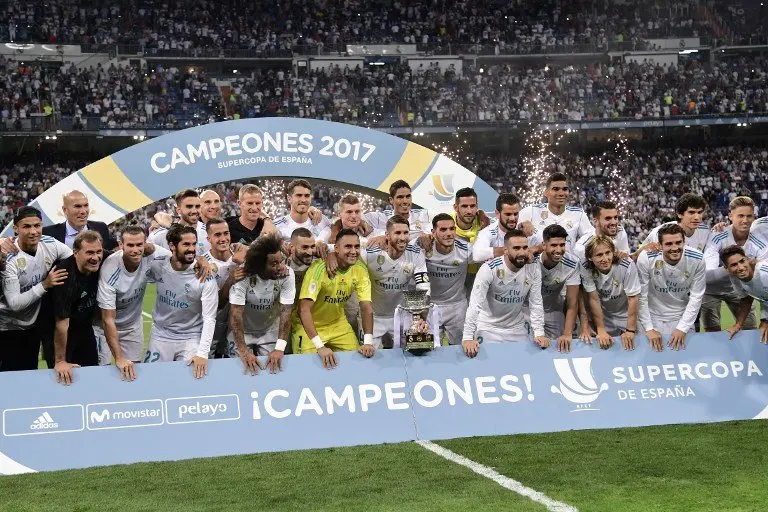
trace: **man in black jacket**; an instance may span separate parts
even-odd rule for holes
[[[76,190],[72,190],[64,196],[62,210],[66,217],[66,221],[61,223],[51,225],[43,228],[43,235],[50,236],[72,248],[74,240],[78,233],[84,230],[96,231],[101,235],[104,242],[104,250],[113,250],[117,245],[115,239],[110,236],[108,228],[105,223],[97,221],[88,221],[90,210],[88,199],[82,192]]]

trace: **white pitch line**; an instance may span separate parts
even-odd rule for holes
[[[450,461],[463,466],[482,476],[492,480],[501,486],[533,501],[542,504],[551,512],[578,512],[577,508],[562,502],[557,501],[552,499],[540,492],[525,486],[520,482],[499,473],[489,467],[482,465],[434,443],[424,440],[420,440],[415,442],[428,450]]]

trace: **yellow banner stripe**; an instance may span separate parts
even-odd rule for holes
[[[402,179],[409,183],[413,187],[424,175],[435,158],[435,152],[418,144],[409,141],[401,157],[391,172],[383,182],[379,185],[378,190],[389,193],[389,187],[394,181]]]
[[[89,165],[81,170],[84,177],[94,188],[100,194],[106,199],[127,212],[131,212],[153,202],[150,198],[138,189],[123,173],[111,157],[106,157]]]

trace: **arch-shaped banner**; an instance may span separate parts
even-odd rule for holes
[[[209,124],[175,132],[137,144],[95,162],[72,174],[51,187],[30,204],[43,211],[44,226],[62,221],[62,195],[76,188],[88,196],[92,211],[90,219],[111,223],[133,211],[174,194],[183,188],[196,188],[220,182],[258,177],[299,177],[333,180],[385,192],[393,181],[402,178],[412,186],[413,202],[434,213],[451,210],[456,189],[474,186],[480,207],[488,211],[494,210],[497,193],[473,173],[447,157],[415,143],[378,131],[339,123],[291,118],[259,118]],[[11,234],[11,226],[7,226],[3,234]]]

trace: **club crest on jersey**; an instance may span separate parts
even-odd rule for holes
[[[257,283],[257,279],[256,276],[251,276],[249,279],[250,288],[251,287],[255,287]]]
[[[52,266],[53,265],[53,261],[50,257],[46,257],[44,261],[45,261],[46,268],[48,268]]]
[[[553,284],[560,284],[560,282],[561,282],[559,278],[554,278],[553,280]],[[526,284],[528,284],[528,280],[526,278]]]
[[[409,263],[403,265],[403,271],[405,274],[409,274],[412,273],[413,269],[413,265]]]
[[[309,288],[309,292],[312,294],[314,294],[317,290],[317,282],[313,280],[313,281],[310,282]]]
[[[453,261],[453,265],[455,266],[459,266],[460,265],[460,261],[456,259],[456,260]]]
[[[619,281],[614,278],[612,281],[612,285],[615,287],[618,287],[620,285]]]
[[[692,274],[688,271],[684,271],[683,274],[683,275],[685,279],[689,279],[691,275]]]
[[[661,270],[663,267],[663,261],[660,260],[655,263],[655,267],[657,270]]]
[[[524,285],[530,285],[530,280],[527,276],[524,281]]]
[[[421,222],[420,221],[416,221],[414,225],[416,230],[419,230],[419,232],[422,228]]]
[[[213,274],[217,274],[219,269],[218,270],[218,266],[214,263],[212,262],[210,263],[211,271]]]
[[[542,211],[540,217],[543,221],[544,220],[548,217],[548,211]]]
[[[27,267],[27,262],[25,258],[21,257],[16,260],[16,264],[17,268],[21,271],[25,271]]]
[[[498,268],[496,272],[496,275],[498,279],[503,280],[505,273],[503,268]]]
[[[566,223],[566,227],[569,229],[571,229],[573,226],[573,222],[571,221],[567,221]]]
[[[385,262],[385,256],[382,254],[381,254],[377,256],[377,260],[376,260],[378,265],[383,265]]]
[[[185,283],[184,288],[184,292],[185,294],[189,294],[191,290],[191,287],[189,283]]]

